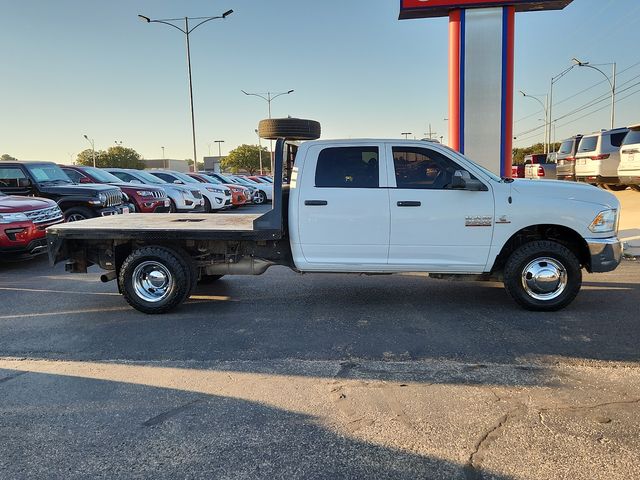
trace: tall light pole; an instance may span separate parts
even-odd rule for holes
[[[87,135],[86,134],[82,136],[90,143],[92,150],[93,167],[94,167],[95,169],[96,165],[95,146],[94,139],[89,139]]]
[[[248,96],[256,96],[263,99],[263,100],[267,101],[268,105],[268,118],[270,119],[272,118],[271,113],[271,102],[275,99],[279,97],[285,95],[289,95],[295,91],[292,89],[285,92],[275,93],[270,92],[262,93],[251,93],[241,90],[241,92]],[[273,162],[273,142],[274,141],[270,140],[270,157]]]
[[[213,142],[218,144],[219,154],[219,159],[221,159],[221,144],[225,142],[224,140],[216,140]]]
[[[604,65],[612,65],[612,77],[610,78],[605,72],[593,65],[588,62],[583,62],[575,58],[571,59],[577,67],[585,67],[590,68],[599,72],[606,78],[610,85],[611,89],[611,124],[610,128],[613,129],[615,125],[615,105],[616,83],[616,68],[617,66],[615,62],[611,63],[601,64]]]
[[[260,170],[260,174],[263,175],[264,174],[263,169],[262,153],[261,146],[261,137],[260,137],[258,129],[256,129],[254,130],[258,138],[259,146],[259,154]]]
[[[407,139],[409,135],[413,135],[412,134],[411,132],[404,132],[400,134],[405,136],[405,139]]]
[[[551,139],[552,133],[552,125],[553,121],[552,117],[553,107],[553,90],[554,84],[558,81],[573,69],[576,65],[571,65],[557,75],[551,78],[550,86],[550,90],[548,98],[548,134],[547,138]]]
[[[194,164],[197,164],[196,139],[195,122],[193,96],[191,63],[190,52],[190,42],[189,35],[197,28],[203,24],[216,19],[224,19],[228,16],[233,13],[233,10],[229,10],[219,16],[203,17],[188,17],[172,19],[153,20],[148,17],[141,15],[137,15],[140,19],[148,23],[161,23],[172,27],[185,34],[186,40],[187,62],[188,67],[189,89],[191,116]],[[189,26],[189,20],[202,20],[191,28]],[[184,19],[184,29],[172,22],[182,21]]]
[[[521,90],[520,93],[523,97],[527,98],[531,98],[537,101],[541,106],[545,115],[545,119],[544,138],[543,142],[544,146],[544,154],[550,153],[551,138],[547,136],[547,127],[549,119],[548,114],[548,107],[542,101],[538,96],[525,94],[525,92]],[[546,97],[545,101],[548,105],[548,96],[544,96]]]

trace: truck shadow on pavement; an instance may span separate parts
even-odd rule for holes
[[[144,478],[307,479],[426,479],[461,480],[480,479],[507,480],[511,478],[483,470],[481,465],[472,462],[475,441],[465,442],[451,454],[470,459],[459,462],[410,452],[416,448],[415,440],[407,439],[406,449],[390,445],[405,442],[390,435],[379,435],[374,443],[365,439],[372,433],[342,430],[340,425],[327,426],[320,416],[275,407],[266,402],[254,401],[193,391],[136,384],[136,378],[120,381],[110,381],[73,375],[36,373],[16,370],[0,370],[0,386],[2,390],[2,440],[0,444],[0,466],[3,478],[22,479]]]

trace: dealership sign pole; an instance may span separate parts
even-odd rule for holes
[[[450,146],[501,176],[511,176],[513,127],[514,53],[515,13],[521,11],[561,10],[573,0],[401,0],[400,19],[427,18],[449,16],[449,130]]]

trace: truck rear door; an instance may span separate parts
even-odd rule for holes
[[[369,266],[386,265],[387,261],[390,221],[389,198],[388,191],[383,183],[387,180],[386,163],[380,159],[384,154],[383,143],[372,142],[360,144],[316,144],[309,149],[302,171],[299,176],[298,221],[298,239],[305,261],[311,264],[328,266],[333,271],[353,270],[353,265]]]
[[[445,150],[436,150],[428,146],[400,144],[387,144],[391,221],[389,265],[418,271],[480,273],[486,265],[491,245],[494,221],[494,197],[490,184],[485,191],[456,190],[449,188],[455,170],[466,170],[452,158],[445,154]]]

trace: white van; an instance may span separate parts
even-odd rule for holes
[[[618,168],[620,161],[620,148],[629,128],[619,128],[611,130],[604,130],[600,132],[585,136],[581,139],[576,156],[575,169],[576,181],[597,185],[606,186],[612,190],[624,190],[627,186],[621,185],[618,175]]]

